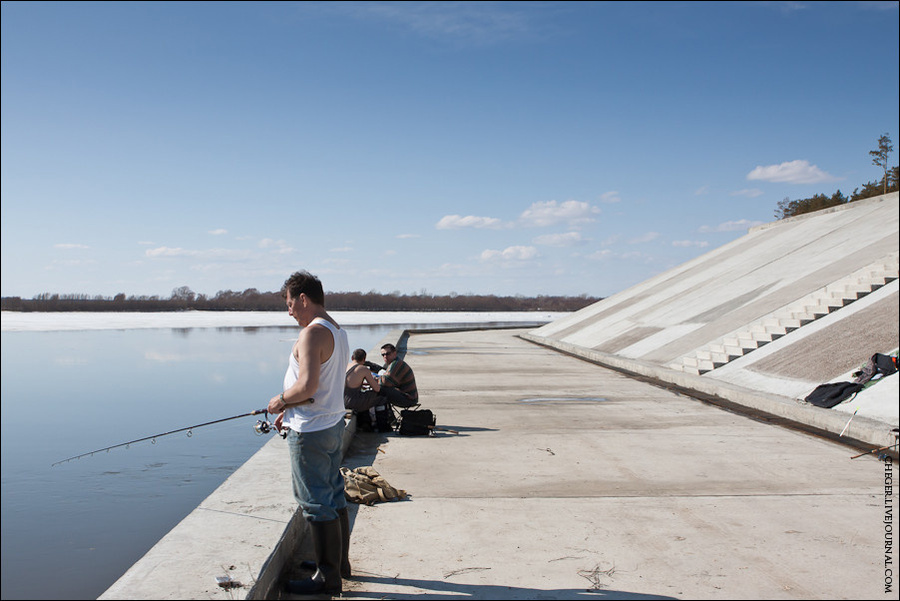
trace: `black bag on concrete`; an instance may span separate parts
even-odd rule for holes
[[[831,408],[850,398],[865,387],[864,385],[856,382],[838,382],[832,383],[822,384],[815,388],[805,399],[806,402],[824,408]]]
[[[389,405],[380,405],[369,410],[359,411],[355,411],[357,429],[364,432],[389,432],[393,431],[394,414]]]
[[[875,353],[869,360],[860,370],[852,374],[855,377],[854,382],[864,384],[872,380],[891,375],[897,371],[896,359],[892,356],[879,353]]]
[[[401,411],[400,416],[398,432],[402,435],[414,436],[431,434],[436,424],[436,417],[432,411],[425,409],[405,409]]]

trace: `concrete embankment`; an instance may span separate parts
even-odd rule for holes
[[[615,598],[888,598],[884,591],[884,525],[885,489],[886,464],[872,455],[853,460],[854,448],[718,408],[676,390],[526,341],[514,330],[414,334],[406,341],[408,361],[415,370],[424,406],[436,412],[441,430],[431,437],[404,437],[394,434],[357,433],[344,461],[348,466],[373,465],[390,483],[411,493],[407,501],[351,508],[353,579],[344,582],[347,597],[416,599],[440,595],[478,599],[576,598],[599,594]],[[278,578],[295,571],[304,525],[291,520],[296,506],[291,497],[286,447],[273,439],[101,597],[105,598],[276,598]],[[241,589],[221,589],[215,579],[226,574],[242,583]]]

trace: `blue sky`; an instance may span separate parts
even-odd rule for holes
[[[744,235],[751,225],[772,221],[779,200],[853,189],[882,176],[869,155],[884,132],[898,145],[898,2],[502,3],[234,3],[2,2],[2,295],[30,297],[42,293],[168,295],[181,285],[211,296],[221,290],[278,290],[289,273],[304,268],[320,276],[327,290],[446,294],[610,295]]]

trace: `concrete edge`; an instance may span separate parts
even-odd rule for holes
[[[625,358],[560,341],[528,333],[518,335],[521,339],[562,352],[623,373],[632,377],[638,376],[667,387],[673,387],[688,395],[733,411],[762,417],[771,422],[828,438],[864,450],[897,445],[897,439],[890,424],[859,416],[855,417],[842,438],[840,434],[848,424],[848,415],[814,406],[804,402],[774,394],[756,391],[729,383],[673,370],[651,363]]]

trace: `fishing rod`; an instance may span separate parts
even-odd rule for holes
[[[51,467],[98,453],[121,447],[126,447],[139,442],[150,440],[155,444],[157,438],[181,432],[187,431],[190,438],[193,429],[236,419],[255,415],[266,414],[266,419],[262,420],[258,420],[254,428],[257,434],[264,434],[270,432],[274,426],[267,419],[268,413],[267,409],[259,409],[251,412],[211,421],[191,426],[157,434],[121,443],[73,456],[53,463]],[[298,404],[306,404],[314,402],[312,398]],[[286,433],[282,433],[283,438]]]

